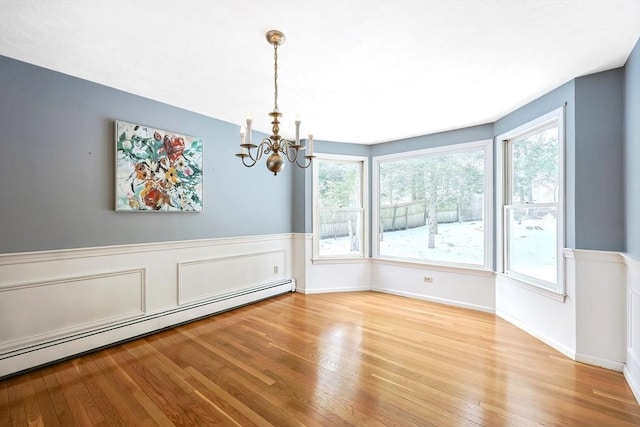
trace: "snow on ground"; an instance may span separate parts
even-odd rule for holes
[[[407,230],[402,230],[384,233],[380,242],[380,256],[385,257],[425,260],[484,265],[484,225],[482,221],[471,221],[458,223],[438,224],[438,233],[435,237],[435,248],[428,249],[428,227],[425,226]],[[555,225],[552,219],[528,219],[514,225],[513,235],[512,262],[511,266],[513,270],[552,282],[556,281],[556,248]],[[324,256],[336,256],[350,254],[349,237],[325,238],[320,241],[320,254]]]
[[[515,223],[513,233],[514,237],[513,241],[511,270],[542,279],[555,284],[557,280],[556,265],[556,253],[557,249],[555,226],[555,221],[552,219],[525,219],[519,224]]]

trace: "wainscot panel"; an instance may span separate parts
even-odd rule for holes
[[[576,289],[574,258],[564,251],[566,295],[555,295],[547,291],[542,291],[531,285],[525,285],[505,274],[497,274],[495,281],[496,303],[496,315],[510,322],[559,351],[571,359],[575,359],[576,351],[576,301],[575,297]]]
[[[0,255],[0,378],[5,376],[171,326],[287,292],[296,290],[290,269],[291,263],[292,235],[288,234],[130,245]]]
[[[178,285],[179,295],[178,302],[181,306],[186,303],[202,300],[229,292],[233,293],[243,291],[266,282],[272,282],[277,279],[284,279],[284,268],[287,264],[287,251],[280,250],[225,257],[214,258],[178,263]],[[272,274],[269,278],[269,266],[272,266]]]
[[[625,266],[622,258],[618,252],[573,249],[575,274],[576,310],[576,360],[582,362],[622,372],[625,363],[626,315],[624,308],[626,304],[626,282]]]
[[[495,311],[494,272],[488,270],[441,266],[379,259],[374,259],[372,263],[372,290],[400,295],[414,298],[492,313]]]
[[[624,261],[627,268],[626,282],[627,302],[627,323],[626,364],[624,370],[624,374],[638,402],[640,403],[640,260],[627,254],[623,254]]]
[[[302,286],[298,288],[300,292],[308,294],[319,293],[365,291],[371,290],[370,258],[344,258],[312,260],[312,247],[313,243],[312,234],[298,235],[295,240],[296,256],[296,273],[304,268],[304,278]]]
[[[76,277],[60,280],[24,284],[0,288],[0,352],[5,352],[10,349],[28,345],[122,321],[144,315],[145,287],[145,269],[106,273]]]

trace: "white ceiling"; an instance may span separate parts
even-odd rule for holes
[[[273,108],[273,50],[263,37],[269,29],[283,30],[288,40],[279,50],[279,106],[284,115],[281,133],[290,138],[296,111],[302,115],[302,132],[311,126],[317,139],[345,142],[375,143],[490,122],[576,77],[622,66],[640,35],[640,0],[544,1],[212,1],[142,1],[0,0],[0,54],[234,123],[241,123],[249,110],[253,113],[256,129],[270,132],[268,113]]]

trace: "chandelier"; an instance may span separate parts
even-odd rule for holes
[[[271,30],[266,33],[266,39],[274,48],[274,110],[268,114],[272,119],[272,135],[263,139],[261,143],[257,145],[253,144],[251,133],[252,117],[249,112],[246,122],[246,127],[241,125],[240,134],[240,141],[241,152],[235,155],[241,158],[245,167],[253,167],[264,155],[268,155],[266,162],[267,169],[276,175],[284,169],[285,163],[284,157],[288,162],[293,163],[302,168],[308,168],[311,164],[313,157],[313,135],[309,131],[308,148],[307,155],[301,156],[300,151],[305,150],[305,146],[301,144],[299,136],[300,118],[296,116],[295,123],[295,140],[289,140],[279,136],[279,119],[283,114],[279,112],[278,105],[278,47],[284,43],[285,37],[283,33],[277,30]]]

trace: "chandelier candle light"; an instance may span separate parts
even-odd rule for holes
[[[309,130],[308,149],[308,155],[299,156],[301,150],[305,150],[305,146],[300,143],[299,130],[301,121],[299,115],[296,115],[295,124],[295,140],[290,140],[283,138],[279,135],[279,118],[283,115],[278,110],[278,47],[284,43],[285,37],[283,33],[277,30],[272,30],[266,33],[267,41],[274,46],[274,110],[268,114],[272,119],[272,135],[263,139],[259,145],[252,144],[251,127],[253,119],[250,112],[246,119],[246,127],[241,125],[240,134],[240,142],[241,152],[235,155],[241,158],[245,167],[252,167],[262,158],[263,154],[269,155],[266,161],[267,169],[276,175],[284,169],[285,163],[283,156],[290,162],[302,168],[308,168],[311,164],[313,157],[313,135]],[[303,156],[305,160],[300,163]]]

